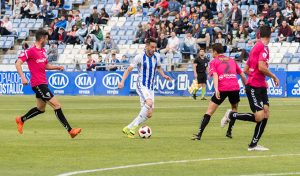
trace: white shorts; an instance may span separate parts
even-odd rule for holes
[[[140,96],[140,100],[141,106],[142,107],[144,106],[145,102],[147,99],[151,99],[153,103],[152,109],[153,107],[154,109],[154,90],[151,90],[143,86],[139,87],[138,85],[136,91],[139,96]]]

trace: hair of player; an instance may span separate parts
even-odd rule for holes
[[[221,45],[223,44],[217,43],[213,44],[212,47],[213,51],[218,52],[216,53],[220,54],[224,53],[224,47]]]
[[[37,30],[35,35],[36,39],[36,41],[38,41],[42,39],[44,37],[48,35],[48,32],[45,30],[41,28],[42,29],[39,29]]]
[[[263,38],[270,38],[271,36],[271,28],[268,26],[264,26],[266,25],[262,26],[261,26],[259,30],[260,30],[260,37]]]
[[[148,38],[145,43],[147,45],[149,45],[151,43],[157,43],[156,39],[152,38]]]

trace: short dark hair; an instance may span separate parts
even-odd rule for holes
[[[268,26],[264,26],[266,25],[262,26],[261,26],[259,30],[260,30],[260,37],[263,38],[270,38],[271,36],[271,28]]]
[[[205,51],[205,48],[200,48],[199,51],[200,53],[201,50]]]
[[[36,39],[36,41],[38,41],[42,38],[48,35],[48,32],[45,30],[41,28],[42,29],[39,29],[37,30],[35,35]]]
[[[157,43],[156,39],[152,38],[148,38],[145,43],[148,44],[153,43]]]
[[[213,44],[212,47],[213,51],[218,52],[216,53],[220,54],[224,53],[224,49],[222,45],[223,44],[217,43]]]

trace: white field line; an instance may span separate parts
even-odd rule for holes
[[[89,170],[73,171],[74,172],[63,173],[56,176],[69,176],[87,173],[99,172],[106,171],[123,169],[141,167],[159,165],[170,164],[185,163],[194,162],[207,161],[226,160],[234,160],[243,159],[262,158],[282,157],[295,156],[300,156],[300,154],[280,154],[278,155],[267,155],[247,156],[239,156],[233,157],[213,158],[207,158],[190,160],[186,160],[168,161],[155,162],[149,163],[145,163],[128,165],[111,167],[107,168],[102,168]]]
[[[300,172],[290,172],[286,173],[264,173],[260,174],[246,175],[239,175],[242,176],[279,176],[294,175],[300,175]]]

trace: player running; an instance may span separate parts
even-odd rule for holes
[[[206,85],[208,69],[209,58],[208,60],[206,56],[205,58],[205,50],[202,48],[201,48],[198,55],[194,61],[193,68],[194,74],[194,78],[197,79],[198,86],[196,88],[193,92],[193,97],[196,101],[196,94],[199,88],[201,87],[201,100],[206,100],[205,96],[206,90]]]
[[[161,67],[160,56],[159,54],[155,52],[157,47],[156,40],[151,38],[146,41],[146,47],[143,53],[136,56],[133,61],[124,73],[121,81],[118,86],[121,90],[124,86],[124,83],[128,76],[131,71],[137,66],[138,70],[138,77],[137,86],[136,90],[138,95],[140,96],[141,110],[137,117],[127,126],[123,128],[123,133],[127,135],[129,138],[133,138],[138,127],[142,123],[152,116],[154,105],[154,80],[156,73],[156,69],[160,74],[161,76],[169,81],[173,80],[169,76],[165,75]]]
[[[206,112],[204,115],[200,125],[198,133],[193,135],[192,140],[201,140],[202,135],[206,126],[207,126],[209,122],[211,117],[217,109],[219,105],[221,105],[224,100],[228,97],[230,103],[232,108],[232,111],[236,112],[240,98],[239,91],[240,93],[240,87],[238,81],[237,75],[239,74],[241,77],[244,84],[246,81],[245,75],[235,61],[231,58],[227,57],[223,55],[223,47],[220,43],[213,44],[213,59],[210,63],[210,75],[213,76],[213,80],[215,92],[210,101]]]
[[[272,73],[268,70],[269,50],[268,45],[270,41],[271,33],[270,27],[264,26],[260,27],[260,31],[261,39],[255,45],[249,54],[249,58],[245,67],[244,72],[248,75],[248,79],[246,85],[246,92],[251,110],[254,113],[242,113],[232,112],[229,109],[221,121],[221,123],[223,126],[232,120],[241,120],[246,121],[255,122],[256,124],[253,137],[248,147],[248,151],[265,151],[270,149],[257,144],[263,133],[269,117],[269,102],[267,92],[267,87],[266,76],[272,78],[276,86],[279,86],[279,79]]]
[[[73,128],[70,126],[63,113],[60,104],[49,89],[47,83],[46,74],[46,70],[62,70],[65,68],[62,66],[54,66],[48,63],[46,52],[44,47],[48,40],[48,32],[40,28],[35,34],[36,40],[35,44],[31,47],[20,54],[19,58],[16,62],[16,68],[21,78],[23,85],[27,85],[28,81],[24,75],[22,68],[22,63],[27,62],[31,76],[30,82],[32,89],[36,95],[37,106],[28,111],[25,115],[17,117],[16,121],[19,133],[22,134],[23,130],[24,122],[36,116],[45,112],[46,104],[48,104],[55,110],[55,114],[58,119],[67,130],[72,138],[73,138],[81,132],[81,128]]]

